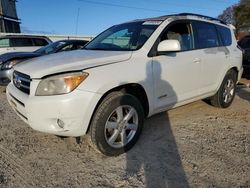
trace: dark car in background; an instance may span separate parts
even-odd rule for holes
[[[10,82],[12,73],[12,67],[16,64],[28,59],[33,58],[40,56],[59,52],[75,50],[83,48],[89,41],[81,40],[61,40],[47,45],[33,52],[13,52],[7,53],[0,55],[0,85],[6,85]]]
[[[243,51],[243,67],[244,69],[242,77],[249,78],[250,78],[250,35],[248,35],[246,36],[239,41],[238,44],[241,48]]]

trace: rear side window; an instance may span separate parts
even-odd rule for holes
[[[200,22],[196,22],[194,23],[195,27],[195,31],[196,30],[195,34],[194,34],[196,38],[197,48],[201,49],[204,48],[208,48],[220,46],[220,44],[218,36],[215,25],[208,23]]]
[[[39,38],[33,38],[34,45],[37,46],[44,46],[48,44],[48,43],[45,39]]]
[[[232,43],[231,33],[230,29],[227,28],[222,26],[217,25],[216,27],[217,29],[223,44],[223,46],[230,46]]]
[[[31,38],[12,38],[10,39],[11,41],[11,46],[14,47],[18,47],[29,46],[33,46],[33,44]]]
[[[10,47],[10,40],[8,39],[0,39],[0,48],[3,47]]]

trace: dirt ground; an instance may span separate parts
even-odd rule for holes
[[[200,101],[154,116],[146,120],[143,132],[137,144],[128,153],[115,157],[107,157],[98,153],[89,146],[87,137],[83,137],[80,144],[77,144],[74,138],[62,138],[34,131],[20,119],[9,107],[2,87],[0,94],[0,187],[56,187],[60,188],[73,187],[146,187],[150,188],[195,187],[236,187],[243,188],[250,187],[250,90],[249,86],[250,80],[242,80],[246,85],[239,85],[236,98],[231,107],[227,109],[218,109]]]

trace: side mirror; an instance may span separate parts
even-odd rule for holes
[[[157,48],[157,51],[160,52],[176,52],[181,50],[180,43],[178,40],[165,40],[161,42],[160,42]]]

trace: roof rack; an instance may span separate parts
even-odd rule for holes
[[[199,14],[189,13],[181,13],[176,15],[183,16],[194,16],[201,17],[208,20],[215,21],[216,21],[223,24],[227,25],[227,23],[219,19],[207,16]]]

